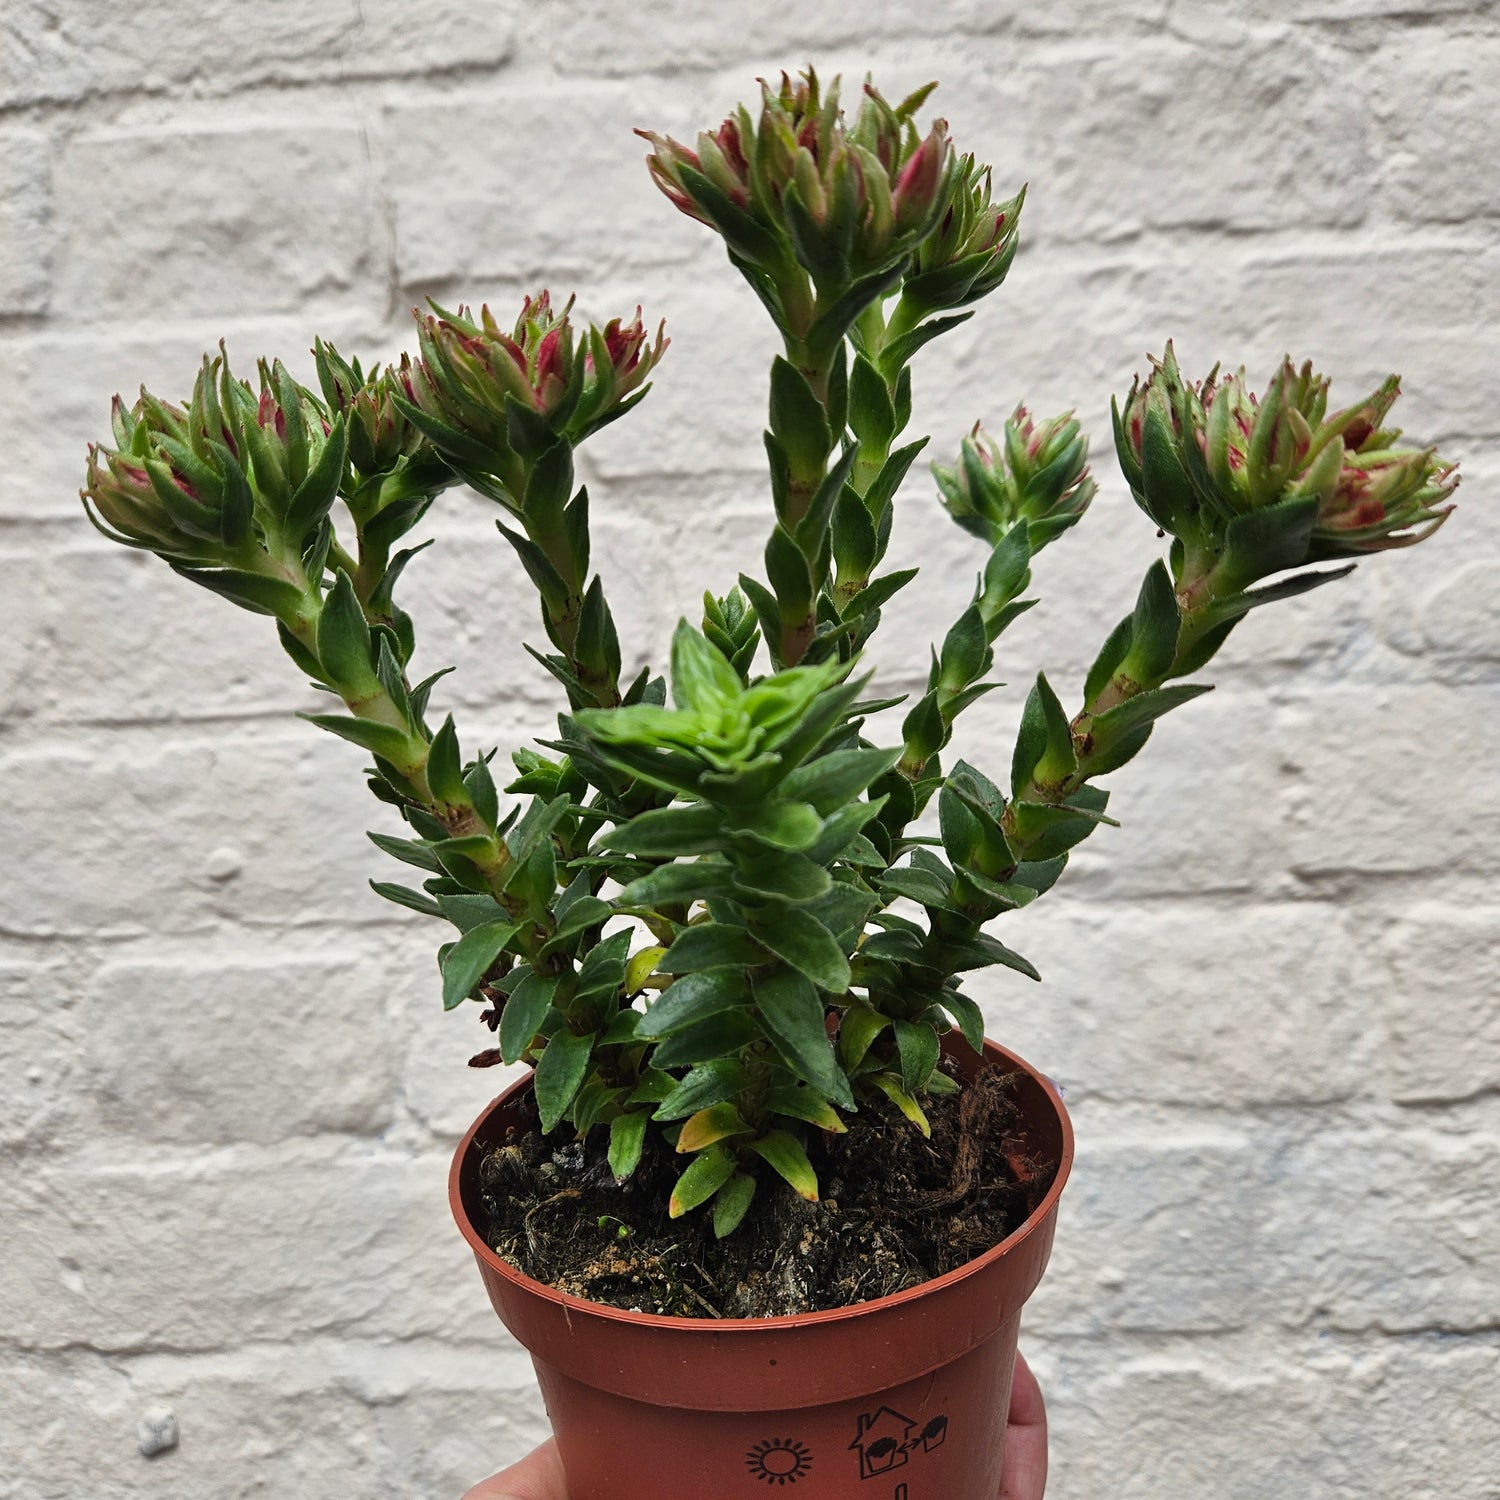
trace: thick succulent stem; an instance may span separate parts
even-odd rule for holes
[[[1082,709],[1067,724],[1074,765],[1065,775],[1050,777],[1033,772],[1018,789],[1001,822],[1018,855],[1025,859],[1027,842],[1018,805],[1026,803],[1057,807],[1075,797],[1094,777],[1117,768],[1137,752],[1139,744],[1121,756],[1118,737],[1100,744],[1101,722],[1105,716],[1142,695],[1156,692],[1174,679],[1207,663],[1222,642],[1222,636],[1205,652],[1205,643],[1213,632],[1224,630],[1224,619],[1214,611],[1215,604],[1236,591],[1213,570],[1195,571],[1167,595],[1174,626],[1170,652],[1153,655],[1133,642],[1120,663],[1091,694]],[[1150,574],[1134,616],[1121,623],[1137,638],[1151,628],[1142,610],[1152,581]],[[1143,744],[1153,719],[1147,718],[1134,730]]]
[[[827,473],[831,446],[818,455],[807,454],[804,458],[792,453],[785,505],[784,525],[794,530],[803,519]],[[802,340],[787,338],[787,358],[805,379],[826,418],[830,417],[829,404],[829,382],[833,358],[816,354]],[[841,434],[831,432],[832,424],[830,419],[830,436],[835,447]]]

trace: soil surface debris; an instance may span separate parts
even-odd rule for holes
[[[607,1130],[563,1145],[539,1134],[530,1096],[522,1125],[490,1149],[480,1168],[482,1231],[495,1252],[526,1275],[575,1296],[633,1311],[699,1318],[763,1318],[827,1310],[883,1297],[945,1274],[990,1249],[1021,1225],[1045,1196],[1057,1166],[1032,1154],[1007,1076],[990,1069],[956,1094],[931,1096],[927,1107],[933,1137],[926,1139],[890,1105],[868,1106],[851,1119],[845,1136],[809,1130],[808,1150],[819,1177],[823,1201],[809,1205],[768,1173],[742,1228],[721,1242],[715,1238],[709,1211],[670,1220],[666,1205],[683,1161],[653,1135],[634,1178],[616,1185],[606,1161]]]

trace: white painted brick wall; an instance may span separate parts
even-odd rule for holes
[[[1401,366],[1409,424],[1466,459],[1461,513],[1432,545],[1245,627],[1224,658],[1219,694],[1171,719],[1116,791],[1123,826],[1085,847],[1066,887],[1008,931],[1048,974],[1041,992],[1003,975],[984,989],[993,1031],[1068,1083],[1082,1146],[1053,1269],[1026,1329],[1054,1414],[1055,1494],[1073,1500],[1500,1498],[1500,791],[1500,626],[1492,580],[1499,561],[1500,5],[1474,0],[1108,0],[831,3],[320,1],[8,0],[0,17],[0,767],[0,1152],[0,1498],[453,1497],[545,1431],[527,1363],[492,1320],[444,1204],[447,1153],[496,1080],[463,1068],[479,1031],[438,1011],[428,927],[377,902],[355,753],[290,721],[309,696],[256,623],[91,534],[75,505],[85,440],[104,433],[109,395],[141,381],[177,393],[221,333],[240,369],[326,334],[354,353],[392,354],[421,295],[513,302],[543,275],[599,316],[634,306],[668,317],[674,345],[648,404],[587,449],[599,558],[632,660],[659,654],[675,614],[757,554],[764,527],[759,394],[773,335],[710,239],[653,193],[629,127],[706,124],[780,65],[872,70],[894,91],[936,75],[958,138],[1033,189],[1012,284],[918,365],[918,421],[944,452],[976,416],[1078,404],[1097,435],[1105,486],[1093,516],[1038,566],[1046,602],[1013,633],[1011,682],[1043,663],[1074,683],[1156,547],[1107,459],[1107,399],[1170,333],[1190,366],[1308,353],[1356,387]],[[512,745],[549,726],[550,690],[519,651],[536,633],[521,576],[479,507],[450,496],[410,587],[430,662],[459,661],[449,692],[469,735]],[[909,686],[957,604],[918,588],[890,612],[888,676]],[[937,578],[963,578],[977,558],[913,482],[901,536]],[[975,708],[961,747],[1003,760],[1020,691]],[[178,1414],[181,1447],[149,1461],[136,1453],[135,1422],[163,1403]]]

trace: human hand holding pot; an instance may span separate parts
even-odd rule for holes
[[[1043,1500],[1048,1465],[1047,1424],[1044,1400],[1036,1380],[1021,1354],[1017,1354],[1005,1440],[1004,1487],[998,1500]],[[569,1500],[565,1477],[555,1443],[549,1441],[512,1467],[469,1490],[463,1500]]]

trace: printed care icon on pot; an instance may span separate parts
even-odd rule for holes
[[[810,1472],[813,1460],[811,1451],[806,1444],[796,1440],[778,1437],[756,1443],[746,1455],[745,1462],[753,1478],[778,1487],[793,1484]]]
[[[850,1450],[858,1453],[861,1479],[873,1479],[905,1466],[914,1453],[931,1451],[942,1445],[947,1436],[948,1420],[946,1415],[936,1415],[919,1429],[916,1421],[887,1406],[882,1406],[872,1413],[862,1413],[858,1419],[858,1429]]]

